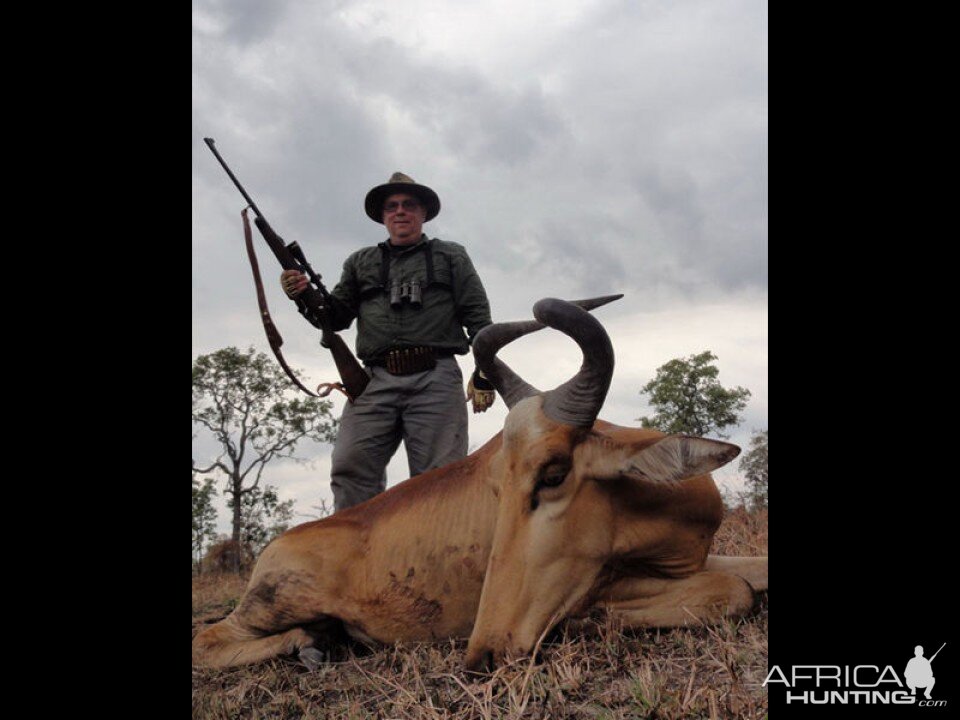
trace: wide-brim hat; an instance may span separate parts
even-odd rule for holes
[[[367,194],[365,200],[365,212],[373,221],[383,224],[383,206],[386,198],[393,194],[400,193],[406,193],[416,196],[423,204],[426,210],[425,222],[430,220],[437,216],[440,210],[440,201],[438,196],[431,188],[417,183],[410,177],[400,172],[394,172],[387,183],[373,188]]]

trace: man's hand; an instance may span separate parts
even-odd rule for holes
[[[466,401],[472,401],[474,413],[484,412],[494,403],[496,395],[495,389],[493,385],[483,374],[479,369],[476,369],[468,382],[467,389]]]
[[[309,279],[305,274],[295,270],[285,270],[281,275],[281,285],[285,293],[290,299],[294,299],[306,289],[309,283]]]

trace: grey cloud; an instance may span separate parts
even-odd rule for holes
[[[704,216],[696,183],[689,173],[678,167],[649,166],[637,172],[634,180],[634,184],[641,197],[651,208],[671,239],[676,245],[696,248],[701,244]]]
[[[248,7],[229,20],[232,43],[245,37],[243,27],[285,21],[274,43],[240,55],[208,38],[212,46],[195,51],[194,135],[223,134],[222,148],[281,236],[298,240],[329,284],[335,282],[347,253],[384,237],[362,212],[362,195],[394,170],[404,170],[439,191],[446,210],[426,231],[467,244],[495,304],[509,308],[536,295],[585,295],[611,283],[648,308],[669,305],[675,298],[702,299],[718,293],[766,287],[765,68],[758,21],[738,3],[680,2],[674,7],[631,2],[611,5],[544,43],[539,58],[516,76],[492,76],[462,62],[440,64],[387,38],[373,38],[335,22],[328,10],[308,15],[305,5],[291,4],[263,19]],[[203,201],[228,195],[229,213],[204,206],[205,219],[234,232],[241,200],[211,158],[196,158],[195,181],[206,189]],[[229,238],[200,252],[211,256],[235,240]],[[203,7],[225,12],[226,4],[209,3]]]
[[[573,224],[546,219],[532,238],[539,248],[536,255],[524,257],[524,272],[558,280],[558,284],[575,286],[584,293],[608,292],[603,288],[621,287],[627,280],[626,271],[622,256],[618,252],[624,236],[624,229],[601,217],[595,216]]]
[[[343,57],[351,55],[346,39],[325,27],[314,45],[294,56],[273,58],[274,65],[252,66],[257,74],[268,74],[272,81],[264,82],[260,76],[243,77],[245,64],[236,62],[230,53],[198,53],[195,59],[195,79],[194,102],[194,136],[218,135],[218,147],[276,230],[286,241],[298,240],[314,266],[330,282],[336,282],[343,259],[359,245],[358,238],[370,237],[369,221],[362,212],[363,185],[355,179],[367,176],[372,184],[384,174],[386,150],[376,118],[371,117],[345,76]],[[238,213],[243,201],[211,157],[194,159],[199,182],[235,193]]]
[[[466,159],[491,159],[510,165],[524,164],[548,142],[555,141],[563,129],[563,123],[538,86],[529,86],[521,91],[499,90],[486,86],[467,102],[455,104],[453,112],[444,112],[441,104],[438,109],[442,132],[450,151],[466,155]]]
[[[462,160],[496,161],[509,165],[523,164],[547,144],[565,132],[561,114],[536,81],[526,81],[519,90],[509,83],[497,85],[474,70],[463,66],[440,66],[426,62],[407,49],[380,37],[356,49],[361,55],[345,65],[358,86],[390,99],[391,103],[411,115],[417,125],[433,133],[444,145],[437,150],[455,155]]]
[[[675,280],[682,292],[732,291],[766,287],[766,104],[765,11],[749,3],[694,0],[666,5],[631,1],[600,5],[570,32],[582,40],[576,43],[557,37],[555,47],[564,46],[562,53],[545,49],[555,60],[555,74],[563,79],[563,93],[579,102],[564,104],[566,126],[576,128],[576,143],[570,143],[566,159],[584,172],[584,187],[605,188],[609,194],[622,192],[624,207],[636,207],[638,224],[633,235],[642,235],[646,255],[659,254],[665,281]],[[627,247],[621,238],[615,256]]]
[[[587,213],[580,211],[574,216],[543,220],[537,226],[527,228],[521,236],[499,244],[496,253],[487,252],[482,245],[471,252],[478,257],[484,281],[501,316],[521,316],[528,311],[530,302],[546,295],[571,298],[623,293],[630,297],[629,308],[652,310],[668,307],[680,297],[691,300],[710,293],[711,289],[701,273],[678,262],[675,253],[662,245],[662,238],[641,225],[630,225],[611,215],[596,211]],[[628,310],[628,303],[612,308],[612,317]]]
[[[267,2],[260,0],[194,0],[193,7],[195,12],[199,11],[215,21],[221,24],[223,37],[230,42],[243,46],[269,37],[284,17],[290,4],[290,0],[271,0]]]

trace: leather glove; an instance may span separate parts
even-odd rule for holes
[[[280,277],[282,289],[290,299],[294,299],[306,289],[310,281],[305,274],[295,270],[285,270]]]
[[[494,403],[496,395],[495,389],[493,385],[483,374],[479,369],[476,369],[468,382],[466,400],[472,402],[474,413],[484,412]]]

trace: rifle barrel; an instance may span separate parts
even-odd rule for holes
[[[208,146],[212,152],[246,200],[257,216],[266,222],[264,217],[248,194],[228,166],[214,146],[215,142],[213,138],[204,138],[204,141]]]

